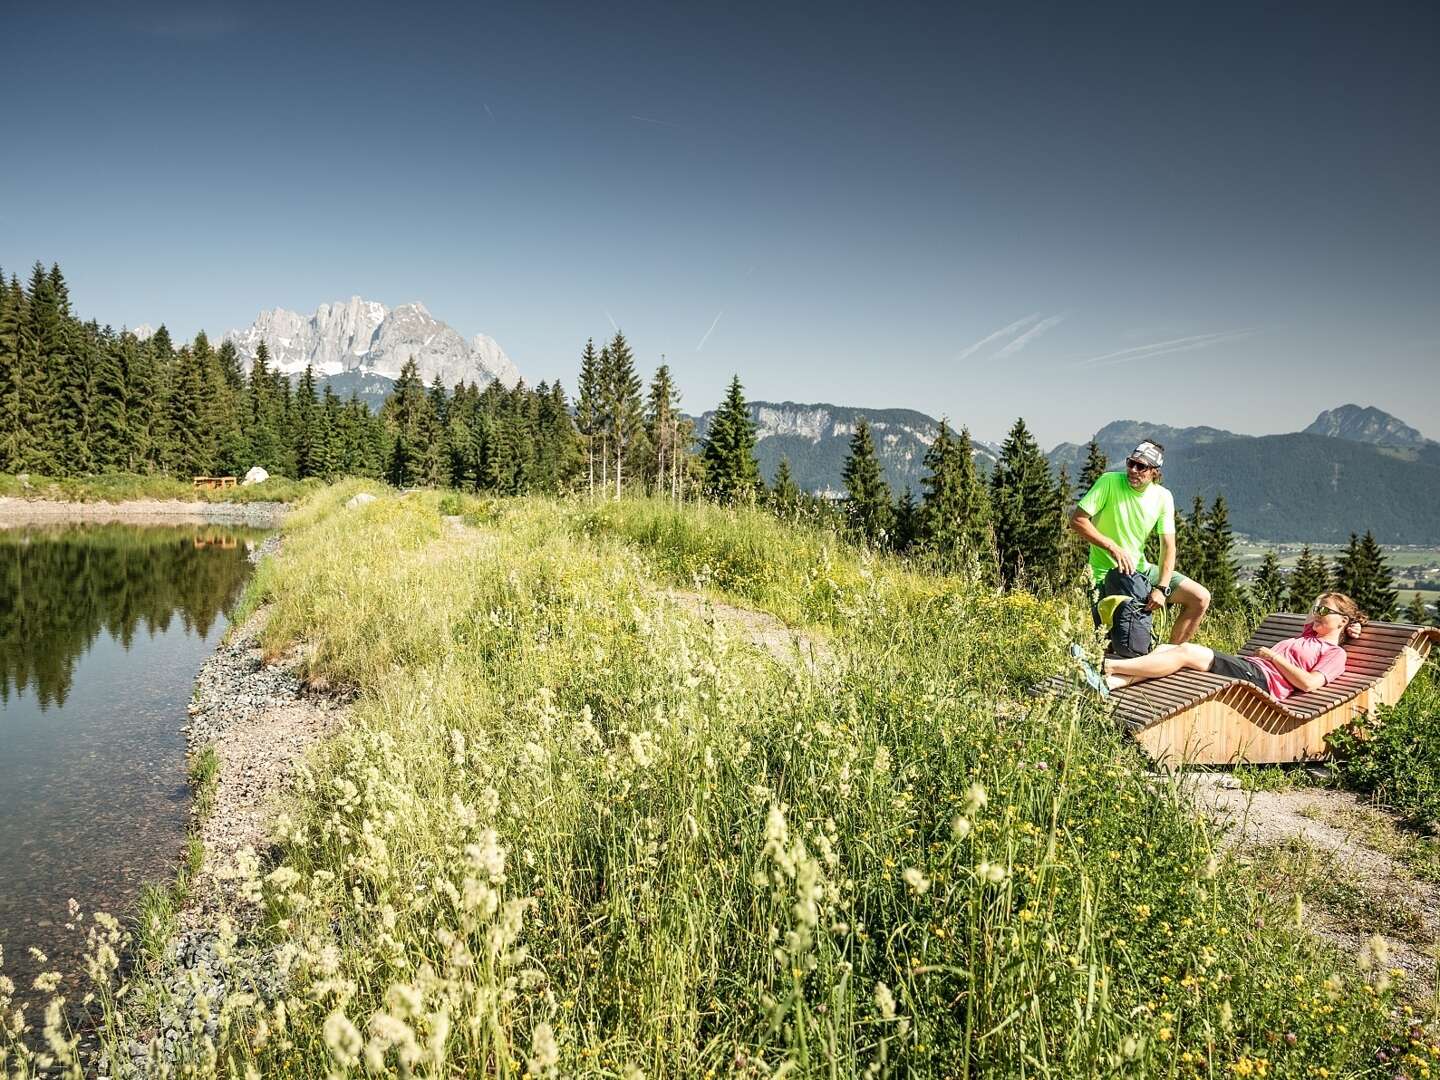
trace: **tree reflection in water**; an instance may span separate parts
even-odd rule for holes
[[[103,630],[128,649],[138,633],[154,634],[165,631],[177,617],[187,630],[204,637],[219,616],[233,605],[248,575],[246,539],[258,541],[265,533],[248,529],[103,525],[47,525],[0,531],[0,702],[8,702],[12,693],[29,689],[42,709],[63,704],[70,691],[76,663]]]

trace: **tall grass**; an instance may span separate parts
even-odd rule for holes
[[[226,957],[232,992],[212,1034],[202,1024],[181,1043],[198,1073],[329,1076],[364,1069],[433,1075],[736,1076],[1379,1076],[1393,976],[1325,953],[1245,879],[1174,784],[1154,775],[1087,701],[1032,699],[1022,689],[1061,663],[1074,618],[1060,603],[992,592],[960,578],[922,579],[814,533],[793,533],[762,515],[625,503],[602,509],[534,500],[458,508],[479,524],[459,533],[441,523],[439,497],[419,495],[342,511],[345,492],[329,493],[291,518],[284,559],[266,564],[253,587],[271,609],[266,648],[309,640],[316,672],[360,689],[353,723],[308,764],[265,860],[242,859],[238,884],[254,922]],[[835,663],[815,671],[782,665],[665,601],[659,584],[700,580],[830,634]],[[132,1016],[106,1027],[111,1045],[144,1022]],[[164,996],[158,974],[144,992]]]

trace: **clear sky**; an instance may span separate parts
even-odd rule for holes
[[[10,0],[0,19],[0,266],[23,274],[36,259],[62,264],[79,314],[115,325],[165,322],[177,337],[248,325],[263,307],[303,310],[357,293],[393,305],[417,299],[462,333],[496,337],[529,381],[559,377],[572,389],[582,342],[622,326],[647,374],[665,354],[693,411],[714,406],[733,372],[753,398],[923,409],[995,440],[1022,414],[1046,447],[1122,417],[1263,433],[1303,428],[1323,407],[1370,403],[1440,437],[1440,10],[1434,3],[1117,5],[455,4],[25,4]]]

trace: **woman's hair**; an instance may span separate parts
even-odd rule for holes
[[[1351,637],[1356,637],[1367,620],[1367,616],[1347,594],[1332,591],[1323,593],[1317,598],[1316,603],[1331,607],[1347,618],[1345,633]]]

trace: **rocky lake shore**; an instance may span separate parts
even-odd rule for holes
[[[66,523],[118,523],[163,525],[180,524],[224,524],[271,528],[280,526],[289,505],[281,502],[261,502],[239,503],[144,499],[117,503],[69,501],[0,497],[0,528],[37,524]]]

